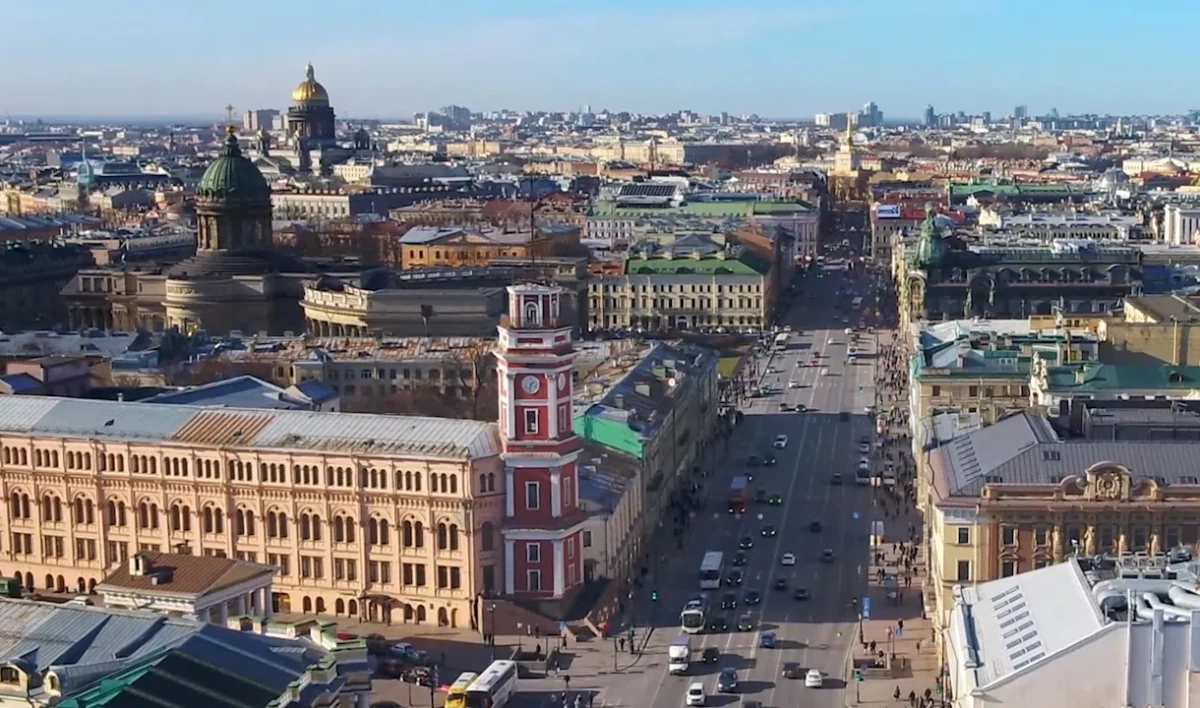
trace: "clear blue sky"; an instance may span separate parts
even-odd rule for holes
[[[688,108],[704,112],[754,112],[773,118],[852,109],[874,99],[888,116],[918,116],[927,102],[939,109],[1008,114],[1015,104],[1027,104],[1032,112],[1174,113],[1200,105],[1200,83],[1193,44],[1170,29],[1195,27],[1200,19],[1200,2],[893,0],[558,0],[308,0],[274,1],[0,0],[3,40],[0,45],[0,115],[221,116],[227,102],[239,108],[283,107],[310,60],[340,116],[397,117],[454,103],[476,109],[574,110],[580,106],[650,112]]]

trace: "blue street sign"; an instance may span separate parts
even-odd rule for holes
[[[860,516],[859,512],[855,511],[852,515],[853,520],[859,520]]]
[[[870,598],[864,597],[862,600],[862,613],[863,619],[870,619]]]
[[[898,628],[896,631],[896,637],[899,638],[903,638],[904,634],[902,628]]]

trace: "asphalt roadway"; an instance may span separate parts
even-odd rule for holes
[[[757,699],[764,706],[844,706],[848,653],[857,636],[857,610],[850,602],[865,589],[868,560],[868,531],[873,512],[870,489],[853,484],[863,436],[873,436],[873,422],[864,410],[874,402],[874,337],[858,330],[859,362],[849,365],[845,316],[858,324],[848,296],[836,292],[848,286],[862,292],[861,281],[851,284],[839,269],[805,281],[804,291],[783,322],[794,329],[789,350],[771,355],[762,380],[775,392],[749,401],[722,461],[707,486],[707,503],[678,553],[670,555],[655,584],[660,596],[640,622],[637,643],[646,642],[642,657],[630,666],[625,655],[618,657],[622,670],[595,677],[594,705],[662,708],[684,706],[687,687],[695,681],[705,685],[709,706],[736,705]],[[722,654],[717,664],[695,664],[686,676],[667,674],[666,649],[679,632],[678,614],[687,600],[701,594],[697,572],[705,552],[723,550],[727,573],[742,536],[753,537],[742,587],[710,590],[710,616],[721,613],[729,619],[730,631],[692,635],[694,650],[717,646]],[[728,515],[726,500],[732,477],[749,472],[754,476],[752,488],[784,495],[783,505],[750,504],[744,516]],[[823,688],[806,688],[803,678],[787,679],[781,673],[788,662],[826,674]],[[739,685],[734,693],[717,692],[717,673],[728,666],[737,670]],[[735,611],[720,611],[721,596],[734,589],[740,602]],[[748,467],[748,456],[774,453],[776,465]],[[749,610],[757,625],[753,631],[736,631],[737,618]],[[751,588],[762,593],[762,604],[745,608],[741,597]],[[759,648],[761,633],[769,631],[777,636],[775,649]],[[781,566],[780,557],[789,551],[798,557],[794,566]],[[797,585],[809,589],[808,601],[792,598]],[[780,404],[807,406],[807,412],[782,412]],[[774,450],[773,441],[778,434],[788,435],[786,447]],[[763,525],[774,525],[777,536],[761,536]],[[834,551],[833,563],[821,562],[824,548]],[[787,591],[773,589],[779,578],[787,580]],[[810,531],[812,521],[821,521],[823,531]],[[843,484],[832,484],[834,472],[842,474]],[[811,366],[814,352],[819,355],[820,366]],[[848,421],[838,420],[842,411],[851,414]],[[647,640],[646,623],[655,627]]]

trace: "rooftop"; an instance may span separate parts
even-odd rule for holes
[[[1117,365],[1093,363],[1049,367],[1047,371],[1047,387],[1049,391],[1080,393],[1105,391],[1123,393],[1192,390],[1200,388],[1200,366],[1163,366]]]
[[[49,355],[101,354],[109,356],[115,356],[150,345],[152,341],[152,337],[134,332],[106,332],[98,330],[90,330],[83,333],[61,333],[46,331],[25,331],[11,334],[7,333],[0,333],[0,357],[18,357],[25,358]]]
[[[1158,323],[1168,323],[1174,320],[1182,322],[1195,322],[1200,321],[1200,297],[1192,297],[1173,294],[1169,295],[1155,295],[1124,298],[1126,309],[1135,309],[1143,313],[1150,319]]]
[[[255,409],[303,410],[310,408],[314,402],[307,397],[295,395],[288,390],[249,375],[243,375],[206,384],[168,392],[142,399],[141,403],[149,403]],[[320,382],[304,382],[308,384]]]
[[[141,551],[140,555],[146,564],[144,573],[134,575],[130,569],[130,563],[122,563],[106,576],[98,586],[99,592],[129,590],[163,594],[197,597],[231,587],[255,578],[270,578],[274,572],[274,567],[227,558]]]
[[[726,218],[750,218],[754,216],[761,216],[811,213],[814,209],[807,205],[795,202],[765,201],[704,201],[686,202],[677,206],[647,206],[619,204],[615,201],[597,201],[592,208],[590,216],[601,218],[631,218],[639,216],[656,216],[679,215],[699,217]]]
[[[280,450],[408,456],[432,459],[472,460],[496,456],[501,449],[494,423],[426,417],[207,407],[144,402],[132,403],[50,397],[0,396],[0,434],[31,435],[163,443],[222,445],[237,449]]]

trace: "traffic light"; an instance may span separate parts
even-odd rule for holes
[[[650,596],[651,601],[653,602],[657,602],[659,598],[659,594],[656,590],[652,590]]]

